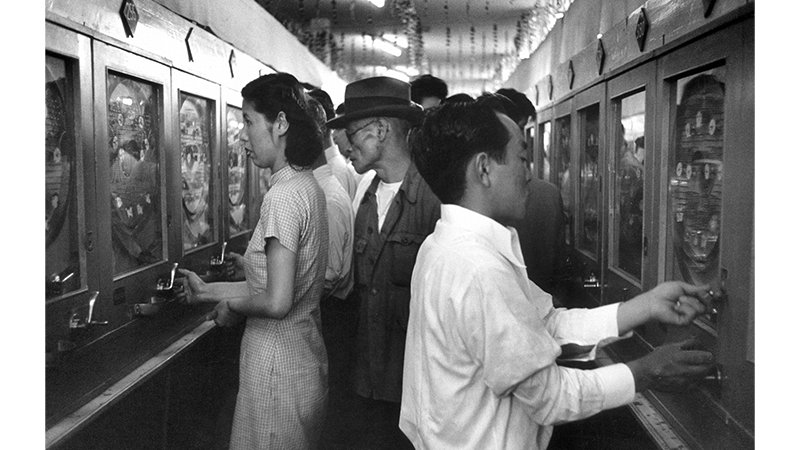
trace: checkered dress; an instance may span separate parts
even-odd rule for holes
[[[231,440],[230,449],[316,449],[323,423],[327,393],[328,361],[322,337],[319,304],[323,289],[327,257],[328,238],[326,204],[324,194],[310,170],[298,171],[288,165],[274,174],[271,188],[264,197],[258,222],[245,254],[246,278],[252,295],[264,291],[267,283],[267,260],[265,252],[265,238],[274,237],[284,246],[297,254],[293,307],[284,319],[248,318],[241,346],[240,369],[240,382]]]

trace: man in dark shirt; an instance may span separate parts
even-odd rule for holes
[[[353,203],[357,206],[354,231],[354,289],[359,301],[359,320],[356,338],[355,363],[352,374],[355,391],[361,398],[359,408],[363,415],[363,422],[358,425],[381,441],[364,442],[364,436],[358,444],[373,448],[393,448],[387,442],[395,443],[398,448],[412,448],[398,427],[402,384],[403,361],[410,300],[410,280],[419,246],[432,231],[440,215],[440,202],[421,177],[411,159],[407,136],[412,127],[420,122],[424,111],[411,101],[409,84],[392,78],[374,77],[350,83],[346,88],[343,114],[327,123],[330,128],[344,128],[352,149],[349,157],[359,175],[373,169],[376,174],[367,185],[362,184]],[[390,435],[381,437],[382,430],[368,430],[383,423]]]

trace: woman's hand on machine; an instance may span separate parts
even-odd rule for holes
[[[225,258],[234,260],[235,264],[235,274],[232,280],[245,280],[245,272],[244,259],[242,255],[233,252],[229,252],[225,254]]]
[[[195,272],[185,269],[179,268],[178,270],[183,276],[182,281],[184,289],[182,293],[178,295],[179,302],[186,304],[195,304],[204,301],[210,301],[204,298],[204,295],[207,291],[207,285]]]

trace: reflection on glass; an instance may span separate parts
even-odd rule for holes
[[[547,121],[539,126],[539,132],[540,136],[539,145],[538,161],[539,173],[539,178],[550,181],[550,146],[551,122]]]
[[[725,127],[724,106],[725,70],[721,67],[678,80],[673,135],[672,173],[669,182],[671,236],[674,249],[674,263],[685,280],[697,284],[715,281],[719,275],[719,245],[721,225],[723,162],[723,144]]]
[[[229,233],[233,235],[247,230],[247,169],[247,158],[243,143],[239,139],[239,135],[244,125],[242,111],[238,108],[227,105],[226,118],[228,161],[228,189],[229,211]]]
[[[560,188],[564,205],[565,221],[565,240],[568,245],[572,244],[571,233],[573,216],[574,214],[571,194],[570,181],[570,145],[571,135],[570,126],[571,120],[569,115],[556,120],[555,125],[555,146],[557,170],[557,183]]]
[[[45,103],[45,171],[46,247],[46,299],[52,298],[79,288],[81,283],[79,244],[75,163],[76,157],[73,119],[70,113],[72,99],[70,95],[66,61],[46,54]]]
[[[535,135],[535,126],[530,126],[525,129],[526,135],[526,156],[528,164],[528,170],[533,174],[534,162]]]
[[[616,138],[617,146],[615,188],[614,194],[615,222],[613,226],[612,264],[641,281],[643,241],[642,231],[644,199],[643,195],[644,179],[645,142],[644,137],[645,111],[645,92],[640,92],[624,98],[618,102],[616,110],[618,114],[617,121],[620,125]]]
[[[213,241],[214,231],[212,198],[210,194],[211,188],[211,156],[210,152],[211,112],[209,100],[181,93],[180,98],[180,126],[183,223],[182,231],[184,251]]]
[[[163,234],[161,216],[159,147],[160,143],[159,124],[161,112],[158,107],[157,88],[150,84],[109,72],[107,76],[107,103],[109,147],[111,219],[114,273],[118,274],[161,261],[163,257]]]
[[[580,180],[580,235],[579,244],[581,248],[596,256],[599,252],[600,181],[599,170],[599,105],[595,105],[580,111],[581,125],[581,134],[582,138],[580,155],[581,159]]]

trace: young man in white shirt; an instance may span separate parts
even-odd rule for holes
[[[447,104],[427,113],[421,127],[412,138],[412,154],[422,176],[442,202],[441,219],[419,250],[411,281],[411,298],[404,365],[400,427],[417,449],[547,449],[553,424],[580,419],[633,401],[635,392],[651,388],[679,388],[709,372],[714,358],[709,352],[692,350],[692,341],[662,346],[638,360],[591,370],[579,370],[555,365],[563,346],[587,348],[592,358],[597,344],[629,334],[633,328],[652,320],[674,325],[686,325],[706,309],[697,296],[707,296],[708,286],[696,287],[680,282],[667,282],[629,301],[590,309],[554,309],[551,297],[528,279],[516,230],[506,225],[524,216],[529,174],[523,135],[511,118],[480,102],[465,104]]]

